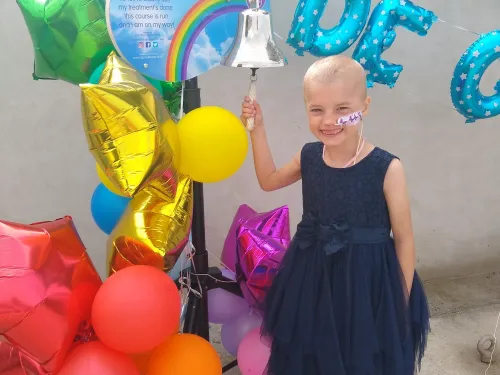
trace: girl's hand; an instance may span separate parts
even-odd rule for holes
[[[252,101],[250,97],[246,96],[242,104],[242,111],[240,119],[246,127],[248,118],[254,118],[254,129],[258,128],[262,128],[264,126],[263,119],[263,115],[260,106],[256,100]]]

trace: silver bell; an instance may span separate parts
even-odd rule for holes
[[[221,64],[231,67],[256,68],[283,67],[288,64],[284,55],[275,42],[270,15],[267,11],[260,9],[260,0],[249,0],[248,2],[251,7],[239,13],[238,24],[238,32],[230,51]]]

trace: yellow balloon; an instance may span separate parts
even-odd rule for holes
[[[96,171],[100,181],[105,187],[116,195],[125,196],[111,181],[107,176],[99,165],[100,164],[96,163]]]
[[[181,119],[177,125],[178,137],[181,147],[180,172],[188,176],[195,181],[206,183],[221,181],[233,175],[243,164],[248,151],[248,139],[246,130],[238,117],[226,109],[213,106],[205,106],[190,112]]]
[[[165,123],[163,123],[160,127],[161,132],[166,139],[167,139],[170,146],[174,155],[173,162],[176,169],[179,167],[179,162],[181,158],[181,150],[180,143],[178,137],[178,132],[177,125],[172,119],[168,119]]]

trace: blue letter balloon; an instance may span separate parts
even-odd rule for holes
[[[423,8],[416,6],[409,0],[383,0],[374,8],[366,29],[360,41],[353,52],[353,58],[362,64],[367,73],[367,83],[368,87],[373,87],[374,82],[387,85],[392,88],[395,84],[403,68],[401,65],[393,64],[386,61],[381,58],[382,53],[386,50],[390,48],[396,37],[395,26],[401,26],[424,37],[437,18],[434,13]]]
[[[488,118],[500,115],[500,79],[496,84],[494,88],[496,92],[493,96],[484,96],[479,89],[479,84],[484,73],[493,62],[500,59],[500,30],[496,30],[482,35],[465,51],[455,69],[451,83],[451,95],[452,101],[458,112],[466,117],[466,123],[471,123],[478,119]]]
[[[130,198],[119,196],[110,191],[101,183],[96,188],[92,196],[91,203],[91,210],[92,216],[97,226],[105,233],[109,235],[113,230],[122,216],[130,200]]]
[[[346,0],[345,8],[338,25],[330,29],[324,29],[319,26],[319,22],[325,10],[328,0],[300,0],[296,9],[290,32],[287,41],[288,44],[296,49],[296,53],[302,56],[305,50],[315,56],[327,56],[339,54],[346,50],[357,40],[365,25],[370,11],[370,0]]]

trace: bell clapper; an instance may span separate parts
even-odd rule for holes
[[[252,73],[250,77],[250,84],[249,88],[248,95],[252,101],[256,100],[256,87],[257,75],[256,73],[258,68],[251,68]],[[251,132],[254,128],[254,118],[249,118],[247,121],[247,130]]]

